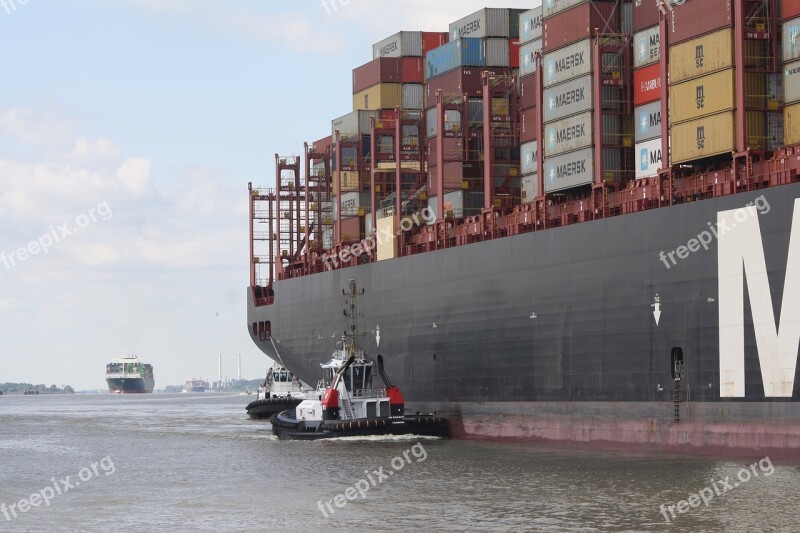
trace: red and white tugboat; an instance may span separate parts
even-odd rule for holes
[[[447,437],[449,433],[447,420],[434,415],[406,415],[404,411],[404,398],[399,388],[391,384],[385,373],[382,355],[377,355],[377,364],[358,346],[357,305],[358,292],[354,280],[349,280],[349,292],[345,293],[348,304],[344,314],[352,320],[350,327],[337,345],[330,360],[322,364],[323,376],[316,397],[304,400],[295,409],[285,410],[272,416],[270,420],[275,435],[282,439],[308,440],[348,436],[413,434],[418,435]],[[373,381],[376,370],[384,386],[374,387]]]

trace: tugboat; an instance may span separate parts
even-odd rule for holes
[[[348,304],[344,314],[351,320],[349,331],[343,335],[330,360],[322,364],[323,378],[318,387],[317,397],[303,400],[294,408],[274,414],[270,420],[274,434],[280,439],[306,440],[350,436],[413,434],[427,436],[447,437],[449,433],[447,420],[434,415],[406,415],[404,411],[404,398],[399,388],[390,382],[385,372],[382,354],[377,355],[377,368],[383,387],[373,388],[375,362],[358,346],[357,305],[358,292],[354,280],[349,280],[349,292],[343,291]]]
[[[275,363],[268,370],[264,380],[258,388],[256,399],[248,404],[246,408],[247,413],[251,419],[267,419],[279,412],[294,408],[309,397],[315,390],[305,385],[282,365]]]

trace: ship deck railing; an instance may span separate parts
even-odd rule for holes
[[[361,389],[353,391],[351,394],[352,399],[369,399],[386,397],[387,393],[385,388],[374,388],[372,389]]]

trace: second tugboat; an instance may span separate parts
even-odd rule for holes
[[[375,363],[359,346],[357,299],[359,295],[354,280],[349,280],[349,292],[343,291],[348,303],[344,313],[350,320],[349,332],[345,332],[328,362],[321,364],[323,375],[316,398],[303,400],[297,407],[274,414],[270,420],[275,435],[282,439],[309,440],[349,436],[412,434],[430,436],[447,437],[449,433],[447,420],[434,415],[405,415],[403,395],[398,387],[391,384],[385,372],[382,355],[377,355],[377,370],[384,387],[373,388]]]
[[[304,384],[282,365],[275,363],[268,371],[266,377],[258,389],[256,400],[249,403],[246,408],[247,413],[251,419],[267,419],[278,412],[295,407],[310,396],[314,389]]]

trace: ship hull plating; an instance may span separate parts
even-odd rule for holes
[[[609,443],[700,449],[800,451],[800,377],[797,370],[797,343],[791,333],[800,329],[789,306],[800,305],[787,281],[800,272],[786,272],[800,248],[800,230],[791,239],[796,206],[800,206],[800,185],[788,185],[510,237],[276,282],[274,305],[255,307],[248,289],[248,328],[254,341],[267,355],[280,361],[304,381],[314,380],[332,342],[345,328],[341,310],[341,290],[351,278],[367,291],[359,304],[364,315],[362,344],[369,353],[384,353],[396,384],[414,401],[409,410],[433,410],[449,418],[454,436]],[[744,242],[734,231],[723,237],[719,215],[755,216],[761,240]],[[747,254],[762,246],[768,289],[755,281],[759,267],[729,250]],[[730,337],[742,336],[743,358],[719,351]],[[765,308],[775,312],[771,332],[781,342],[769,344],[764,337]],[[683,371],[679,383],[673,380],[675,353],[682,353]],[[270,321],[271,337],[259,338],[252,325]],[[781,384],[761,374],[779,361]],[[747,267],[742,282],[730,275],[729,260],[736,268]],[[730,308],[743,307],[741,323],[730,321]],[[779,344],[785,350],[782,359],[768,351]],[[696,247],[691,243],[708,235],[711,241]],[[724,238],[728,252],[719,249]]]
[[[154,386],[154,380],[145,378],[108,378],[107,381],[109,392],[113,393],[118,392],[127,394],[130,393],[152,393]]]

